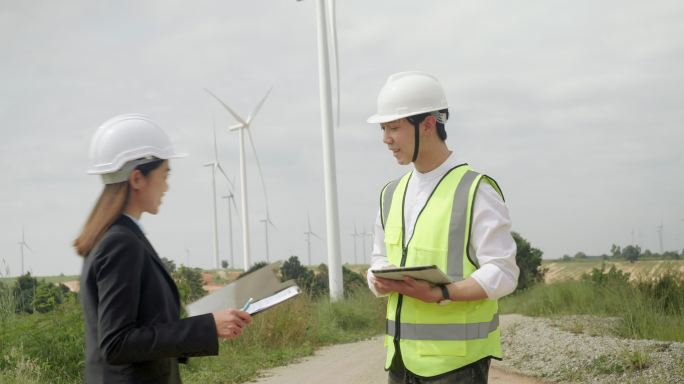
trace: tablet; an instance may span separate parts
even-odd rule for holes
[[[434,265],[426,265],[424,266],[402,267],[398,267],[382,269],[372,269],[371,272],[377,277],[395,280],[403,280],[406,276],[419,280],[424,280],[434,284],[447,284],[451,283],[450,278]]]

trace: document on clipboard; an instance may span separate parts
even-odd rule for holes
[[[425,265],[423,266],[401,267],[397,267],[381,269],[372,269],[371,272],[377,277],[395,280],[402,280],[406,277],[410,277],[414,279],[427,281],[433,284],[448,284],[452,282],[450,278],[445,274],[435,265]]]
[[[186,310],[189,316],[194,316],[209,313],[228,308],[241,308],[248,300],[252,300],[247,311],[251,314],[258,313],[298,295],[301,291],[294,280],[282,282],[277,274],[280,269],[280,261],[263,267],[244,276],[186,306]]]
[[[244,310],[251,315],[261,312],[271,307],[281,303],[300,294],[301,292],[300,288],[296,284],[280,291],[272,295],[252,303]]]

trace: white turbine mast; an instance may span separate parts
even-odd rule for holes
[[[232,190],[234,187],[232,182],[222,167],[218,159],[215,124],[213,124],[213,143],[214,157],[212,162],[204,164],[205,167],[211,167],[213,204],[213,250],[215,261],[215,268],[220,268],[219,253],[218,230],[218,218],[216,194],[216,170],[227,180],[230,185]]]
[[[661,222],[660,224],[657,228],[657,232],[659,237],[659,243],[661,257],[663,253],[663,223],[661,218]]]
[[[310,217],[307,213],[307,232],[304,233],[306,237],[307,247],[307,256],[308,264],[306,265],[312,265],[311,260],[311,238],[312,236],[319,239],[320,240],[322,240],[317,234],[312,231],[310,221]]]
[[[251,265],[249,230],[248,217],[248,202],[246,166],[244,143],[245,142],[244,133],[246,131],[252,147],[264,188],[264,194],[266,197],[266,191],[261,168],[249,128],[252,121],[262,106],[269,95],[272,88],[270,88],[266,94],[258,104],[251,114],[245,120],[239,115],[217,96],[206,88],[205,91],[219,102],[239,124],[229,127],[229,131],[239,130],[240,138],[240,157],[241,201],[242,219],[243,249],[244,269],[247,270]],[[266,213],[267,219],[270,223],[270,217],[268,213],[268,204],[266,199],[267,212]]]
[[[351,236],[353,239],[353,244],[354,262],[356,264],[358,264],[357,249],[357,239],[360,235],[357,230],[356,223],[354,226],[354,231],[351,235]]]
[[[233,238],[232,215],[232,208],[235,208],[236,213],[239,217],[239,212],[235,202],[234,194],[231,192],[221,198],[228,199],[228,208],[229,230],[230,257],[230,267],[235,269],[234,258],[234,245]]]
[[[370,249],[366,248],[366,238],[370,238],[372,240],[374,234],[371,232],[366,231],[365,225],[363,228],[363,232],[359,233],[360,237],[361,235],[363,248],[362,253],[362,260],[364,263],[366,259],[366,255],[367,255],[371,254]]]
[[[30,252],[34,252],[32,250],[26,242],[25,239],[25,232],[23,226],[22,229],[22,238],[20,242],[18,243],[20,248],[21,262],[21,275],[24,275],[24,248],[28,249]]]

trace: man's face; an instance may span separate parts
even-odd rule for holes
[[[390,122],[381,124],[381,128],[383,133],[383,141],[388,147],[388,148],[393,154],[399,164],[404,165],[410,164],[413,157],[415,146],[415,136],[414,127],[407,119],[404,118]]]

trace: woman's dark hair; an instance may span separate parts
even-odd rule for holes
[[[89,254],[104,233],[119,216],[123,213],[126,206],[129,194],[129,189],[128,180],[118,183],[106,184],[88,218],[80,234],[75,240],[73,244],[77,252],[80,256],[85,257]],[[137,166],[134,170],[138,170],[146,177],[155,169],[162,165],[165,160],[161,159],[156,160],[146,163]]]
[[[147,177],[150,172],[162,165],[165,160],[161,159],[157,159],[153,161],[150,161],[152,162],[142,164],[137,166],[135,169],[140,171],[143,175]]]

